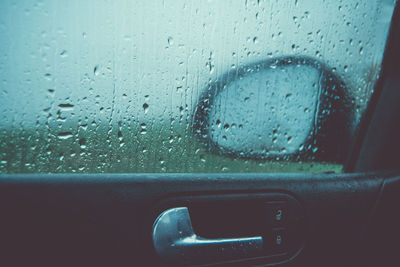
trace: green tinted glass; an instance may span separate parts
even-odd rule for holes
[[[118,172],[340,172],[379,75],[384,50],[395,2],[391,0],[353,1],[320,0],[292,1],[188,1],[184,0],[124,1],[0,1],[0,138],[0,173]]]

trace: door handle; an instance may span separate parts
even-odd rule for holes
[[[207,239],[198,236],[194,233],[188,209],[187,207],[178,207],[176,208],[168,209],[158,216],[153,225],[153,230],[152,234],[153,242],[156,251],[163,261],[173,264],[179,264],[192,265],[231,261],[258,256],[263,252],[263,239],[261,236],[240,238]]]

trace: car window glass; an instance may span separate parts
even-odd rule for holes
[[[140,1],[54,1],[42,0],[6,1],[0,2],[0,151],[0,173],[122,172],[340,172],[378,79],[395,0],[348,1],[299,0],[287,1],[237,0],[209,1],[166,0]]]

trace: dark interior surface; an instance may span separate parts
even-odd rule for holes
[[[179,196],[236,193],[249,194],[264,192],[282,192],[291,194],[297,198],[305,209],[306,219],[305,245],[302,252],[290,263],[296,266],[364,266],[372,256],[375,262],[383,260],[378,255],[384,255],[386,259],[396,259],[398,248],[396,236],[399,234],[397,205],[400,195],[400,177],[388,173],[384,173],[367,175],[351,174],[342,176],[332,175],[176,175],[71,175],[43,176],[27,175],[15,177],[3,176],[0,183],[1,237],[0,241],[2,254],[1,261],[3,266],[19,266],[34,263],[41,266],[62,265],[110,265],[133,266],[143,264],[150,266],[159,266],[160,262],[152,247],[151,236],[151,227],[158,212],[157,205],[161,200]],[[383,228],[386,235],[381,235]],[[377,253],[370,253],[371,249]]]
[[[397,3],[393,16],[390,32],[387,43],[380,78],[377,84],[366,113],[360,127],[358,136],[353,145],[352,152],[348,159],[345,169],[348,172],[361,172],[381,170],[400,170],[399,158],[400,140],[398,137],[400,133],[400,126],[399,121],[400,113],[400,109],[399,105],[400,101],[400,78],[399,74],[400,66],[400,52],[398,48],[400,47],[400,14],[399,3]]]

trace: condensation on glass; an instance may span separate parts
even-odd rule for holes
[[[349,1],[298,0],[288,1],[188,1],[184,0],[122,1],[13,1],[3,0],[0,7],[0,173],[115,172],[310,172],[341,171],[350,144],[356,133],[378,77],[395,2],[391,0]]]

